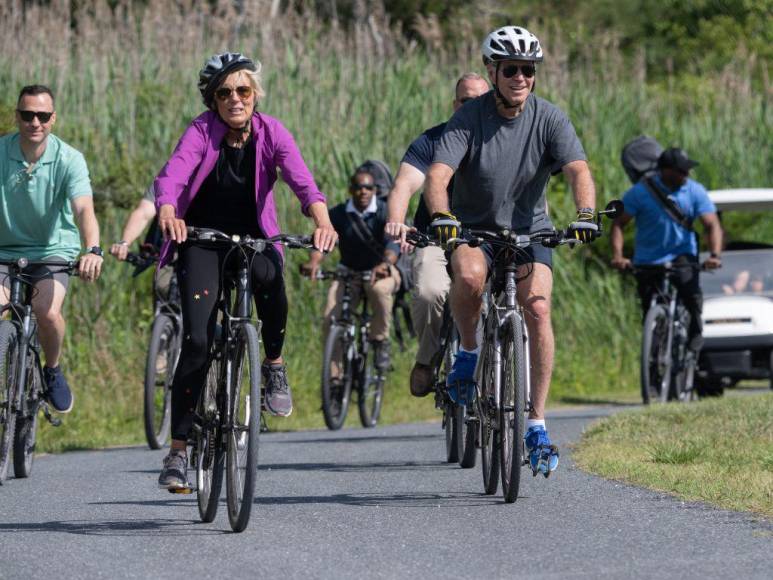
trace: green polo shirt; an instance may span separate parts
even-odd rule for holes
[[[20,148],[18,132],[0,137],[0,259],[7,260],[23,256],[36,261],[56,256],[66,259],[75,259],[81,251],[81,241],[70,203],[75,198],[92,193],[87,166],[82,154],[52,134],[48,136],[46,149],[43,155],[30,172]]]

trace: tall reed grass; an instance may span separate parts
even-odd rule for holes
[[[74,12],[70,0],[52,0],[44,5],[8,0],[0,3],[4,34],[0,36],[0,86],[6,118],[20,86],[35,82],[51,85],[57,96],[58,123],[55,132],[87,155],[103,230],[103,246],[117,238],[125,214],[167,158],[186,125],[203,110],[196,86],[197,72],[206,56],[222,50],[240,51],[263,61],[268,95],[260,109],[279,118],[294,135],[307,162],[331,204],[344,200],[346,179],[357,164],[367,158],[381,158],[395,169],[406,147],[420,132],[450,116],[454,79],[467,70],[481,71],[476,32],[487,23],[461,23],[453,38],[444,37],[431,19],[417,23],[421,45],[392,28],[378,2],[358,2],[354,24],[346,29],[334,20],[322,24],[312,12],[283,12],[278,1],[244,0],[240,3],[188,0],[149,3],[146,8],[129,1],[83,0]],[[580,30],[532,25],[546,48],[546,61],[538,73],[538,93],[567,110],[587,151],[598,189],[599,203],[621,195],[628,185],[618,155],[626,140],[645,132],[668,144],[680,144],[703,162],[695,174],[708,187],[769,185],[771,181],[770,88],[754,93],[748,80],[756,72],[738,64],[708,79],[675,76],[658,85],[648,84],[642,58],[623,58],[612,33],[603,47],[570,62],[564,39]],[[131,279],[126,268],[108,261],[103,279],[94,287],[74,283],[67,304],[68,330],[65,365],[76,392],[76,409],[61,430],[44,432],[44,447],[53,449],[139,441],[141,373],[151,307],[147,278]],[[553,398],[589,397],[612,391],[635,391],[637,380],[638,317],[632,285],[604,267],[605,248],[556,252],[555,328],[558,347]],[[282,427],[323,425],[318,411],[319,325],[324,288],[301,281],[294,271],[303,257],[293,253],[287,268],[290,314],[287,348],[297,412]],[[397,357],[387,394],[386,420],[432,417],[431,403],[410,400],[406,386],[411,350]],[[309,231],[290,190],[281,184],[276,190],[281,223],[286,231]],[[561,177],[552,181],[548,200],[556,224],[565,224],[573,215],[572,197]]]

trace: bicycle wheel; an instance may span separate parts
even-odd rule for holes
[[[346,334],[347,329],[340,325],[334,325],[330,328],[325,347],[321,383],[321,392],[323,416],[329,430],[339,430],[344,423],[348,410],[352,386],[353,373],[350,350]]]
[[[375,361],[376,353],[375,349],[371,348],[366,356],[358,383],[358,407],[360,420],[363,427],[368,428],[375,427],[379,419],[383,401],[383,397],[385,377],[382,373],[375,368]]]
[[[171,419],[171,388],[177,357],[178,344],[175,324],[171,317],[161,314],[153,322],[150,341],[146,361],[144,388],[144,423],[147,442],[151,449],[160,449],[166,442],[169,435]]]
[[[458,340],[453,332],[451,336],[447,338],[439,370],[437,372],[439,395],[442,399],[443,417],[443,425],[445,437],[446,459],[447,463],[455,463],[459,461],[462,454],[461,439],[458,434],[458,428],[459,422],[457,418],[458,408],[448,397],[446,389],[446,378],[451,371],[458,347]],[[445,324],[450,324],[450,313],[448,322],[444,321],[445,333],[450,334]]]
[[[5,481],[10,461],[12,439],[15,433],[16,416],[14,399],[16,390],[16,375],[18,334],[14,324],[7,320],[0,322],[0,483]]]
[[[234,532],[242,532],[248,524],[251,512],[257,475],[260,420],[261,383],[258,334],[256,328],[250,323],[243,323],[237,327],[231,358],[230,413],[230,423],[226,430],[226,465],[227,481],[226,485],[229,522]]]
[[[646,315],[643,327],[640,374],[641,380],[641,391],[644,404],[650,404],[650,402],[664,402],[668,400],[671,376],[671,353],[667,352],[669,321],[668,313],[663,305],[657,304],[650,308]]]
[[[494,391],[498,389],[494,357],[494,347],[491,336],[487,335],[481,355],[485,358],[481,361],[482,369],[480,376],[480,391],[478,399],[478,409],[480,430],[481,460],[484,490],[487,495],[493,495],[498,490],[500,464],[499,460],[500,436],[496,418],[496,410],[494,406]]]
[[[501,399],[499,422],[499,429],[501,440],[501,480],[505,502],[512,503],[517,500],[519,490],[521,469],[523,464],[523,447],[526,383],[525,351],[524,336],[522,327],[523,321],[519,316],[513,316],[509,320],[502,346]]]
[[[42,391],[42,378],[40,368],[36,362],[34,350],[29,349],[27,359],[28,363],[24,397],[26,397],[26,414],[17,413],[13,448],[14,462],[14,473],[16,478],[26,478],[31,474],[38,426],[39,395]]]
[[[217,400],[218,386],[221,374],[220,361],[214,358],[210,363],[205,385],[202,391],[198,414],[202,423],[196,437],[196,470],[197,500],[200,517],[203,522],[211,522],[216,518],[222,486],[225,456],[217,414]]]

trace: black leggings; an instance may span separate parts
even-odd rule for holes
[[[228,250],[184,244],[180,250],[177,268],[183,319],[183,344],[172,387],[172,405],[171,430],[173,439],[185,440],[191,427],[196,404],[206,377],[208,356],[214,340],[217,320],[217,303],[221,288],[220,272]],[[254,254],[251,267],[251,280],[258,316],[262,322],[262,337],[266,359],[276,359],[281,355],[285,334],[288,307],[282,270],[282,260],[275,248],[271,245],[261,254]],[[238,249],[231,253],[227,266],[237,265]]]

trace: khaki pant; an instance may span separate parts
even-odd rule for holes
[[[388,339],[392,321],[392,309],[395,295],[400,287],[400,273],[394,266],[390,266],[390,276],[377,281],[373,284],[365,283],[355,280],[352,284],[352,301],[350,306],[353,312],[357,307],[363,285],[369,302],[371,314],[370,333],[369,339],[373,341],[382,341]],[[326,338],[332,317],[339,318],[341,313],[344,284],[336,280],[331,285],[328,293],[327,302],[324,313],[324,335]]]
[[[435,245],[415,250],[412,265],[414,284],[412,294],[411,309],[414,327],[419,343],[416,359],[419,364],[430,365],[432,358],[439,348],[439,336],[441,331],[443,310],[450,288],[450,278],[446,269],[447,262],[443,250]]]

